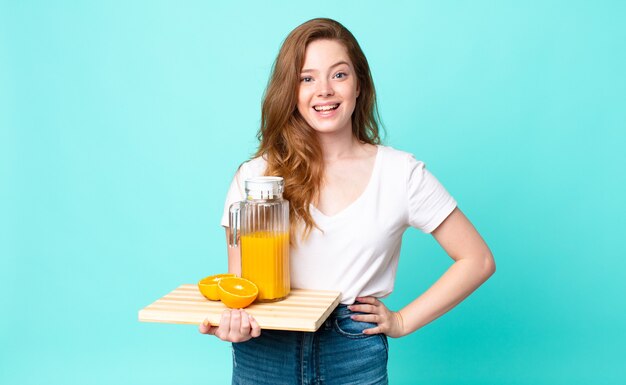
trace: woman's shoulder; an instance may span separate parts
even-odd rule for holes
[[[402,150],[397,149],[393,147],[384,145],[378,145],[379,151],[381,151],[384,159],[385,159],[385,163],[390,164],[390,163],[395,165],[399,163],[403,164],[410,163],[424,163],[417,160],[414,154],[410,152]]]
[[[265,171],[267,167],[267,161],[264,156],[258,156],[251,159],[241,164],[239,168],[238,172],[246,178],[260,176],[264,175]]]

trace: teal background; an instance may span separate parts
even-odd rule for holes
[[[230,377],[230,345],[197,333],[193,326],[138,323],[137,311],[182,283],[226,270],[224,235],[219,223],[225,194],[235,168],[255,151],[261,97],[278,48],[290,29],[318,15],[337,18],[355,34],[370,61],[389,145],[415,153],[445,185],[491,246],[497,261],[497,273],[471,297],[442,318],[406,338],[391,340],[389,371],[391,384],[622,384],[626,376],[624,348],[626,344],[625,213],[626,75],[626,1],[419,1],[415,2],[321,1],[311,2],[105,1],[1,1],[0,16],[0,384],[228,384]],[[405,235],[395,292],[385,302],[396,310],[417,296],[441,275],[451,262],[431,237],[410,229]]]

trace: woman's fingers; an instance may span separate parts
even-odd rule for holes
[[[249,317],[251,329],[250,335],[255,338],[260,336],[261,332],[261,329],[259,325],[254,317],[250,315]]]
[[[235,309],[231,311],[230,329],[229,336],[229,340],[233,342],[242,342],[244,339],[241,333],[241,313],[239,309]]]
[[[223,340],[228,340],[228,335],[230,334],[231,312],[228,310],[224,310],[221,317],[220,323],[215,333],[214,334],[219,338]]]
[[[199,325],[198,329],[201,334],[208,334],[210,327],[207,323],[207,319],[206,319]]]
[[[381,317],[377,314],[355,314],[357,315],[352,315],[351,318],[356,321],[363,322],[374,323],[378,323],[381,321]]]
[[[376,326],[376,327],[363,330],[363,334],[385,334],[385,330],[379,326]]]
[[[349,306],[350,311],[365,313],[377,313],[381,304],[379,300],[374,297],[359,297],[355,299],[360,302]]]
[[[358,297],[357,296],[356,301],[363,303],[375,305],[380,304],[380,301],[375,297],[367,296],[369,297]]]
[[[250,323],[249,316],[245,311],[241,310],[240,312],[241,318],[240,329],[240,333],[242,336],[246,336],[250,335],[251,326]]]
[[[397,337],[405,335],[403,321],[400,313],[390,311],[383,302],[374,297],[359,297],[355,299],[360,303],[348,307],[353,312],[364,314],[355,314],[351,316],[354,321],[374,323],[378,326],[363,330],[363,334],[377,334],[382,333],[392,337]]]
[[[358,304],[354,305],[350,305],[348,309],[354,312],[365,313],[376,313],[378,312],[378,308],[376,306],[367,304]]]
[[[373,334],[386,333],[386,326],[387,322],[385,308],[383,307],[371,305],[354,305],[349,308],[353,311],[358,312],[365,313],[367,314],[357,314],[351,315],[351,319],[361,322],[373,323],[377,324],[375,327],[363,330],[363,334]]]
[[[204,322],[199,325],[199,332],[203,334],[213,334],[224,341],[237,342],[243,342],[248,340],[253,337],[258,337],[261,333],[261,328],[254,318],[243,310],[237,309],[228,309],[223,312],[221,317],[219,326],[211,326],[205,318]]]
[[[207,318],[199,325],[199,332],[203,334],[215,334],[216,330],[217,330],[217,326],[211,326]]]
[[[363,306],[371,308],[376,308],[378,307],[383,303],[374,297],[357,297],[356,300],[358,303],[355,305],[362,306]]]

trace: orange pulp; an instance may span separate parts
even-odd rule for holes
[[[220,299],[224,305],[230,308],[238,309],[247,307],[249,305],[255,300],[258,294],[258,288],[254,283],[246,279],[237,277],[228,277],[218,280],[217,285]]]

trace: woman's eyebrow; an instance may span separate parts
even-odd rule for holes
[[[329,68],[333,68],[344,64],[349,66],[349,63],[345,61],[340,61],[330,66]],[[302,69],[301,72],[315,72],[318,70],[312,69]]]

